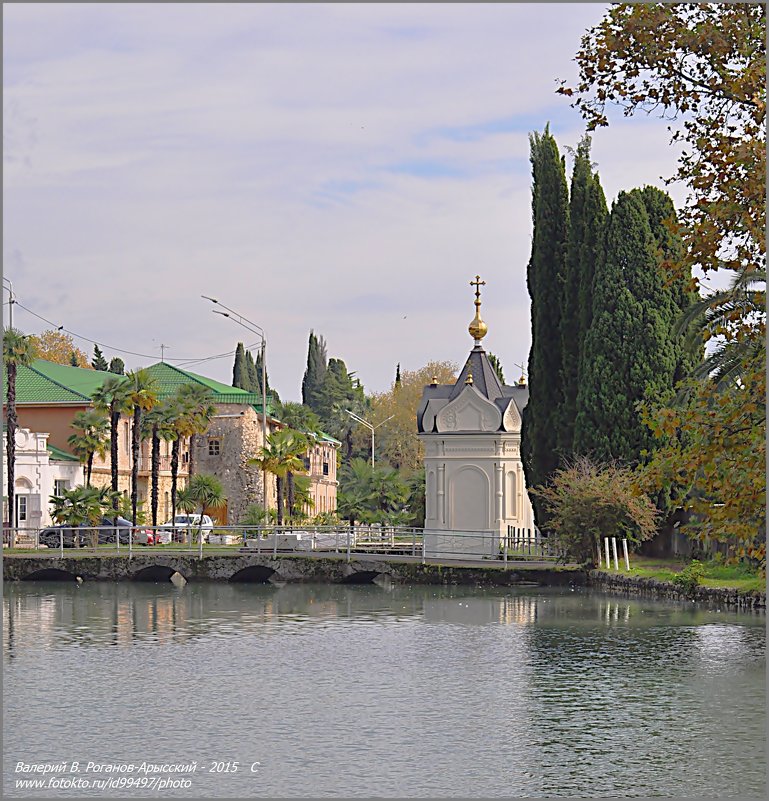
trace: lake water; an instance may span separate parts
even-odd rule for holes
[[[534,797],[760,797],[766,792],[765,616],[619,598],[575,590],[316,585],[138,584],[4,584],[4,794],[10,797]],[[57,787],[23,789],[18,780],[60,781]],[[76,787],[74,780],[114,781],[112,788]],[[30,765],[58,764],[51,774],[32,774]],[[169,773],[165,766],[189,768],[191,772]],[[158,789],[160,779],[182,783]],[[125,773],[108,772],[117,763]]]

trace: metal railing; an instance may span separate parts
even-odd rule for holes
[[[535,529],[509,528],[505,536],[494,530],[476,531],[440,531],[409,527],[369,525],[305,526],[286,525],[204,526],[114,526],[50,527],[42,530],[23,528],[4,530],[3,548],[13,547],[17,550],[74,552],[102,555],[131,555],[138,552],[196,553],[201,557],[206,553],[238,553],[316,555],[345,555],[348,560],[354,555],[365,554],[447,561],[500,561],[504,564],[519,561],[549,561],[559,557],[552,544]]]

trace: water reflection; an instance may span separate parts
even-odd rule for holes
[[[198,584],[10,584],[4,585],[4,641],[7,749],[6,767],[34,752],[40,761],[73,759],[72,748],[85,758],[181,760],[199,758],[190,733],[224,749],[222,758],[263,761],[258,785],[244,786],[240,776],[201,778],[187,795],[198,797],[376,796],[381,797],[521,797],[551,795],[585,797],[649,795],[727,797],[756,793],[764,789],[764,631],[762,618],[565,590],[403,586]]]

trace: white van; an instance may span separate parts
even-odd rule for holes
[[[213,522],[211,517],[207,515],[193,514],[177,514],[173,520],[163,524],[157,528],[171,531],[174,536],[173,539],[180,540],[187,529],[191,529],[191,534],[196,535],[199,526],[203,533],[204,542],[207,541],[209,536],[213,530]]]

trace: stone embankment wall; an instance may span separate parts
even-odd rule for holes
[[[595,570],[589,572],[589,586],[600,589],[623,594],[682,601],[689,600],[718,608],[727,607],[742,609],[766,609],[766,594],[759,592],[745,592],[732,589],[704,587],[698,587],[693,595],[689,595],[673,583],[648,578],[632,577]]]
[[[47,571],[39,578],[50,578],[53,570],[84,581],[129,581],[148,576],[155,580],[165,580],[175,571],[188,581],[264,580],[294,582],[328,582],[337,583],[370,581],[377,576],[387,576],[396,583],[470,585],[479,586],[548,585],[585,585],[587,577],[583,570],[563,567],[517,566],[513,569],[504,569],[500,566],[452,566],[370,558],[356,554],[349,562],[342,556],[316,557],[312,558],[288,555],[255,554],[207,555],[201,560],[194,555],[144,551],[130,557],[124,556],[6,556],[3,560],[3,579],[12,581],[33,578],[42,571]]]

